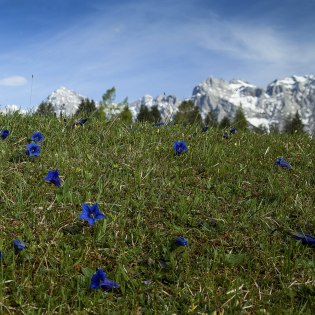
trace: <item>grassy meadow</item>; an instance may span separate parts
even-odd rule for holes
[[[223,130],[213,129],[203,132],[196,126],[167,126],[155,127],[148,124],[125,125],[116,121],[103,122],[94,118],[78,128],[72,128],[72,120],[67,127],[61,119],[36,116],[0,115],[0,129],[8,129],[11,133],[9,137],[0,141],[1,162],[0,185],[0,249],[2,256],[0,263],[0,314],[236,314],[315,314],[315,249],[292,238],[286,231],[291,230],[315,235],[314,197],[315,185],[315,140],[306,135],[260,134],[239,131],[228,140],[223,138]],[[101,267],[108,277],[119,284],[119,288],[112,291],[90,289],[91,277]],[[106,218],[97,221],[91,226],[79,217],[83,203],[90,205],[96,203]],[[26,156],[26,148],[34,131],[39,131],[45,136],[38,157]],[[49,170],[59,169],[62,185],[58,187],[44,180]],[[173,146],[174,141],[185,141],[189,151],[176,156]],[[293,170],[286,170],[274,164],[278,156],[283,156],[293,166]],[[16,239],[22,240],[27,246],[23,251],[14,251],[12,242]],[[188,246],[176,246],[174,240],[181,236],[188,240]]]

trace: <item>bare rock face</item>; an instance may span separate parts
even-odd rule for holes
[[[267,86],[266,90],[257,87],[245,81],[237,80],[226,81],[212,78],[207,79],[194,88],[192,98],[199,107],[203,117],[209,111],[214,111],[219,121],[226,116],[232,119],[238,106],[242,106],[247,119],[252,125],[257,127],[263,124],[267,129],[274,123],[279,124],[280,131],[283,128],[284,122],[288,116],[292,116],[298,111],[305,126],[305,131],[311,132],[315,127],[315,77],[311,75],[294,76],[274,81]]]
[[[265,101],[264,108],[273,108],[272,114],[273,120],[283,121],[288,116],[293,116],[298,111],[300,115],[306,131],[311,132],[315,127],[315,120],[314,122],[315,114],[315,77],[311,75],[305,76],[294,76],[280,80],[276,80],[267,86],[267,93],[270,97],[268,101]]]

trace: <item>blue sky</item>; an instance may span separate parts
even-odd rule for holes
[[[75,0],[0,0],[0,106],[15,104],[24,108],[35,107],[55,89],[64,86],[96,101],[101,100],[103,92],[115,85],[117,92],[117,102],[127,97],[131,102],[147,94],[155,96],[165,93],[175,95],[180,98],[191,97],[193,87],[210,76],[228,80],[236,78],[246,80],[262,88],[275,79],[293,75],[315,74],[315,17],[315,0],[267,0],[263,1],[241,0],[141,0],[137,1]]]

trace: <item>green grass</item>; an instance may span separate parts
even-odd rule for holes
[[[213,130],[203,133],[196,127],[135,125],[131,128],[115,122],[88,121],[83,128],[65,128],[59,119],[30,116],[9,115],[0,117],[0,129],[10,129],[11,135],[0,143],[1,164],[0,183],[0,248],[4,256],[0,266],[0,314],[207,314],[224,309],[224,314],[315,314],[315,250],[289,237],[282,229],[291,229],[310,234],[315,234],[314,197],[315,175],[314,168],[315,148],[314,141],[305,135],[262,135],[240,131],[228,140],[223,139],[221,131]],[[109,278],[120,283],[120,290],[106,293],[89,289],[91,276],[101,266]],[[96,203],[106,216],[106,220],[98,220],[92,228],[79,219],[82,203]],[[41,152],[39,158],[25,157],[24,152],[34,131],[41,131],[46,138],[41,144]],[[58,168],[64,185],[59,188],[43,180],[48,171]],[[186,142],[190,151],[178,156],[174,155],[173,144],[174,140]],[[284,156],[295,168],[287,171],[274,165],[277,156]],[[13,249],[12,239],[22,239],[28,248],[16,254]],[[174,238],[182,236],[188,239],[188,247],[174,248]]]

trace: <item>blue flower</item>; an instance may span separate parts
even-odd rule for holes
[[[103,282],[102,281],[100,285],[102,289],[102,290],[107,291],[113,291],[111,290],[115,289],[119,288],[119,284],[116,282],[112,280],[106,278]]]
[[[32,138],[30,139],[36,143],[39,143],[45,138],[42,134],[41,132],[34,132]]]
[[[1,260],[3,256],[2,251],[0,251],[0,260]]]
[[[50,171],[48,171],[48,173],[47,177],[44,178],[44,180],[50,181],[50,182],[59,187],[61,186],[61,181],[59,177],[59,173],[57,168],[56,170]]]
[[[164,122],[160,122],[152,124],[152,126],[157,126],[157,127],[165,125],[164,124]]]
[[[229,139],[229,137],[227,133],[224,133],[223,136],[223,138],[228,139]]]
[[[99,268],[93,276],[92,275],[90,287],[92,289],[97,289],[101,288],[105,291],[111,291],[111,290],[119,288],[119,287],[118,283],[112,280],[108,279],[106,274],[107,273],[103,272],[102,268]]]
[[[208,131],[209,127],[208,126],[204,126],[202,129],[202,132],[204,132]]]
[[[297,240],[299,240],[303,243],[302,244],[315,246],[315,237],[311,235],[306,234],[297,232],[290,232],[291,236]]]
[[[74,127],[82,126],[89,120],[91,119],[88,117],[89,118],[81,119],[77,121],[73,124],[73,128]]]
[[[237,130],[237,128],[234,128],[230,129],[230,134],[235,134]]]
[[[292,169],[292,166],[282,157],[278,157],[275,163],[277,165],[285,169]]]
[[[17,252],[25,249],[26,247],[26,246],[24,242],[20,240],[13,240],[13,245],[16,252],[17,250]]]
[[[79,217],[81,218],[79,219],[85,219],[91,225],[92,225],[96,222],[95,221],[100,219],[105,218],[105,215],[101,213],[98,207],[98,205],[96,202],[94,205],[90,206],[86,204],[82,204],[82,212]]]
[[[29,156],[38,156],[40,152],[40,146],[39,146],[34,143],[30,143],[32,144],[27,144],[27,150],[26,154]]]
[[[102,268],[98,268],[100,269],[97,269],[96,273],[92,276],[91,281],[90,288],[93,289],[99,289],[101,284],[101,282],[105,281],[106,277],[106,273],[104,272],[103,272]]]
[[[177,237],[175,240],[175,244],[179,246],[187,246],[188,244],[188,240],[183,237]]]
[[[181,154],[183,152],[187,152],[188,150],[188,149],[185,142],[184,141],[180,142],[175,141],[173,147],[176,152],[177,155]]]
[[[90,118],[88,117],[89,118],[82,119],[78,121],[78,124],[82,125],[81,126],[87,122]]]
[[[10,131],[8,130],[1,130],[1,138],[3,139],[7,138],[10,134]]]

